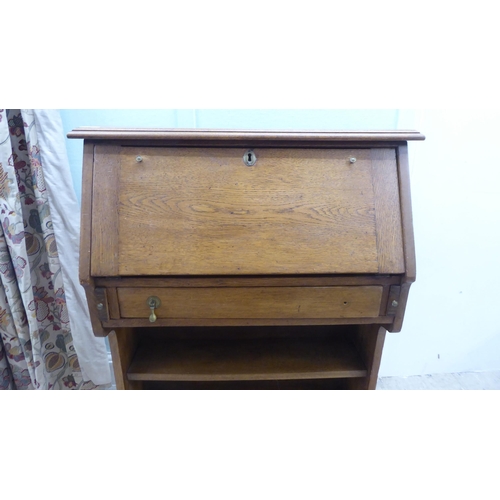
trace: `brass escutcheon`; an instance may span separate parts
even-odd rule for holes
[[[256,163],[257,159],[256,155],[255,154],[252,150],[247,150],[243,156],[243,158],[245,165],[249,166],[253,166]]]

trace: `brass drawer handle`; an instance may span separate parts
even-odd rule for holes
[[[156,314],[155,313],[155,309],[159,308],[161,305],[161,301],[158,297],[154,296],[150,296],[147,300],[147,304],[151,311],[151,313],[149,317],[149,321],[152,323],[156,322],[157,318]]]

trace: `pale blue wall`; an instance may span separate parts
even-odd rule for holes
[[[82,109],[78,110],[64,109],[60,112],[65,135],[75,128],[86,126],[113,127],[178,127],[176,112],[172,110],[102,110]],[[81,199],[82,157],[83,153],[83,140],[71,139],[66,139],[68,157],[76,193],[79,200]]]
[[[397,110],[268,110],[195,110],[195,126],[201,128],[239,128],[262,129],[330,130],[355,129],[395,129],[397,125]]]
[[[98,110],[86,109],[74,110],[64,109],[60,111],[65,134],[75,128],[85,126],[114,127],[203,128],[254,129],[296,129],[300,130],[385,129],[398,129],[399,110],[354,109],[326,110],[240,110],[230,109],[226,110],[194,109],[169,110],[133,109],[129,110],[103,109]],[[67,146],[69,161],[77,196],[80,201],[81,195],[81,169],[83,145],[83,140],[67,139]]]

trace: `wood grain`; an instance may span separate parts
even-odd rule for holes
[[[370,150],[291,150],[261,149],[255,150],[258,160],[252,168],[243,164],[243,149],[157,148],[127,148],[122,155],[120,187],[119,247],[119,275],[211,275],[354,273],[377,273],[378,269]],[[353,166],[348,159],[355,154],[357,161]],[[140,155],[143,160],[139,165],[135,159]]]
[[[81,209],[80,240],[79,273],[79,278],[82,285],[90,283],[91,279],[91,252],[92,230],[92,202],[93,190],[94,144],[85,141],[83,151],[82,180]]]
[[[96,287],[94,290],[95,299],[97,304],[96,305],[97,315],[100,321],[103,322],[108,321],[110,318],[108,308],[107,288]]]
[[[400,294],[398,302],[398,306],[396,312],[393,324],[392,326],[388,328],[389,331],[395,333],[401,331],[403,323],[405,311],[411,285],[411,282],[402,282],[400,290]]]
[[[116,146],[97,145],[95,149],[95,160],[93,180],[92,219],[92,246],[91,269],[92,276],[118,276],[119,242],[118,227],[119,177],[120,169],[119,156],[120,148]]]
[[[144,341],[139,348],[127,374],[129,380],[165,381],[169,380],[196,381],[260,380],[314,379],[331,378],[362,377],[366,375],[366,370],[356,351],[347,342],[340,342],[333,338],[320,339],[280,339],[232,340],[148,342]]]
[[[80,127],[68,133],[67,138],[106,140],[144,140],[151,142],[165,140],[175,140],[187,143],[198,140],[215,141],[224,141],[229,143],[240,140],[250,141],[306,141],[310,142],[361,141],[394,141],[425,140],[424,136],[418,132],[411,130],[365,131],[312,131],[240,130],[192,129],[120,128]]]
[[[333,132],[136,129],[86,129],[72,132],[68,136],[85,138],[84,153],[80,279],[85,288],[95,335],[105,335],[111,327],[110,340],[117,385],[120,389],[142,388],[142,382],[157,383],[225,383],[259,381],[272,384],[333,379],[347,383],[353,388],[375,389],[386,329],[400,331],[411,281],[416,277],[406,141],[425,139],[415,131],[345,131]],[[172,327],[198,326],[207,333],[206,339],[166,338]],[[151,295],[161,296],[162,305],[156,312],[159,319],[153,325],[147,320],[150,312],[145,300]],[[258,156],[253,168],[243,165],[242,154],[251,147]],[[308,334],[333,328],[338,334],[321,338]],[[304,328],[308,333],[300,339],[289,334],[289,328]],[[243,339],[244,326],[253,327],[260,334]],[[400,286],[399,306],[386,306]],[[218,325],[224,327],[225,340],[213,332]],[[96,304],[104,298],[105,306],[98,315]],[[159,332],[155,339],[143,332]]]
[[[117,390],[132,390],[141,388],[141,383],[136,381],[129,381],[126,374],[130,364],[137,350],[139,339],[138,334],[134,329],[122,328],[115,331],[111,331],[108,337],[112,356],[115,381]]]
[[[159,319],[154,323],[155,328],[170,327],[231,327],[235,326],[239,327],[250,326],[284,326],[307,325],[342,325],[365,324],[377,324],[386,325],[387,328],[394,323],[394,316],[375,316],[377,317],[349,318],[267,318],[269,319],[255,318],[218,319],[210,318],[181,318]],[[143,327],[151,327],[151,324],[147,318],[128,318],[130,319],[111,320],[107,322],[103,323],[104,328],[109,329],[128,327],[138,328]]]
[[[377,380],[386,332],[385,328],[375,325],[361,325],[355,335],[355,344],[358,352],[367,370],[366,378],[361,378],[349,380],[349,385],[351,389],[374,390],[376,389]]]
[[[233,318],[353,318],[378,316],[381,300],[383,287],[372,286],[370,287],[314,287],[302,288],[298,287],[232,288],[178,288],[168,289],[164,288],[152,289],[123,288],[117,290],[122,318],[149,318],[150,312],[147,302],[149,296],[158,296],[163,304],[154,312],[159,319],[170,318],[228,319]]]
[[[403,246],[397,169],[395,149],[376,148],[371,150],[372,165],[372,175],[374,194],[377,242],[378,268],[379,273],[401,273],[405,272]]]
[[[118,297],[116,288],[112,287],[107,289],[107,293],[109,310],[109,314],[111,319],[120,319],[121,315],[120,314]]]
[[[399,306],[401,290],[400,286],[394,285],[390,287],[390,291],[386,305],[386,310],[382,313],[389,315],[396,315]]]
[[[389,147],[396,148],[407,143],[406,141],[394,139],[381,142],[380,141],[364,139],[359,141],[347,140],[335,140],[331,141],[319,140],[315,141],[306,139],[302,140],[298,139],[284,140],[277,138],[273,140],[256,139],[250,140],[243,138],[230,140],[230,141],[222,139],[216,140],[209,140],[205,138],[187,141],[181,138],[174,139],[158,139],[154,141],[150,141],[143,139],[139,139],[133,140],[125,139],[105,140],[109,144],[118,144],[123,147],[137,146],[146,147],[191,147],[214,148],[241,147],[246,149],[259,147],[268,148],[307,149],[347,149],[351,148],[362,149],[381,147],[381,143],[385,147]]]
[[[386,334],[386,328],[374,326],[372,327],[361,327],[361,334],[366,351],[366,364],[368,369],[367,380],[367,390],[375,390],[377,381]],[[376,329],[376,333],[372,331]]]
[[[390,287],[388,286],[384,286],[383,289],[380,305],[379,315],[383,317],[386,313],[387,306],[389,294]]]
[[[402,328],[407,302],[411,285],[416,280],[416,262],[411,203],[410,178],[408,158],[408,149],[406,144],[397,148],[399,180],[399,188],[401,200],[402,234],[404,246],[405,272],[401,280],[401,284],[400,295],[393,325],[389,329],[390,332],[400,332]]]
[[[399,188],[401,199],[402,232],[404,243],[405,275],[405,282],[411,283],[415,281],[416,277],[416,261],[411,201],[410,178],[408,158],[408,148],[406,144],[405,146],[400,146],[397,150],[399,173]]]
[[[82,179],[82,193],[81,212],[80,235],[79,277],[80,282],[84,289],[89,309],[90,318],[93,331],[95,336],[103,337],[107,335],[107,331],[103,327],[100,319],[98,315],[97,302],[94,292],[95,285],[91,273],[91,252],[92,230],[92,208],[93,186],[94,150],[94,144],[85,142],[83,152]]]
[[[322,286],[385,285],[400,284],[401,276],[397,275],[385,275],[315,276],[300,275],[296,276],[228,276],[206,277],[140,277],[96,278],[95,282],[97,286],[108,287],[136,287],[141,288],[146,287],[155,288],[164,287],[168,288],[185,287],[261,287],[265,286],[278,287],[301,287]]]

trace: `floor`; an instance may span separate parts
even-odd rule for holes
[[[500,389],[500,370],[493,372],[479,372],[439,374],[404,377],[383,377],[378,379],[377,390],[496,390]]]

